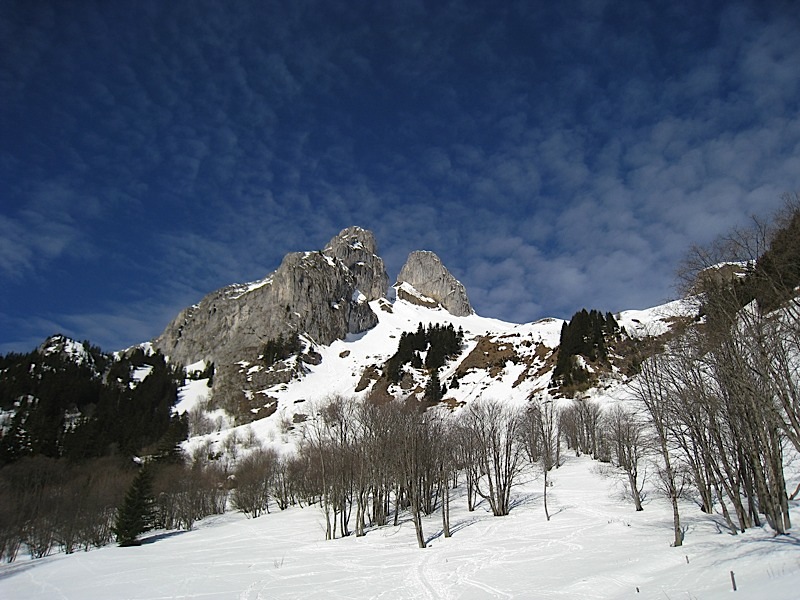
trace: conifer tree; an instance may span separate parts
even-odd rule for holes
[[[443,389],[439,377],[438,369],[431,369],[430,378],[425,390],[425,398],[428,402],[435,403],[440,401],[444,395]]]
[[[122,505],[118,510],[117,516],[113,528],[113,532],[120,546],[132,546],[140,544],[138,537],[143,533],[153,528],[155,502],[152,493],[153,477],[150,467],[144,466],[137,474],[127,492]]]

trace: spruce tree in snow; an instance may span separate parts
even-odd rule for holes
[[[152,493],[152,473],[149,467],[144,466],[137,474],[127,492],[122,505],[118,510],[113,532],[120,546],[131,546],[140,544],[138,537],[143,533],[153,528],[154,512],[154,499]]]
[[[445,391],[441,384],[439,376],[438,369],[432,369],[429,380],[426,386],[424,398],[427,401],[431,403],[438,403],[443,397]]]

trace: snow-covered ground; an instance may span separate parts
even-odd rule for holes
[[[21,556],[15,564],[0,566],[0,600],[60,598],[74,600],[126,599],[435,598],[612,598],[705,599],[726,598],[779,599],[800,598],[800,535],[774,537],[768,529],[752,530],[743,535],[730,536],[717,519],[703,514],[690,502],[682,506],[685,546],[672,549],[672,516],[669,504],[651,492],[643,512],[635,513],[619,481],[599,473],[606,467],[588,458],[569,455],[552,476],[547,498],[552,517],[548,523],[543,510],[541,479],[533,469],[514,491],[514,507],[509,517],[493,517],[485,502],[468,513],[462,485],[452,496],[451,539],[443,538],[439,512],[423,520],[429,548],[418,550],[411,516],[402,513],[400,525],[369,529],[366,536],[324,541],[324,518],[318,507],[292,508],[249,520],[237,512],[206,519],[189,532],[152,533],[139,548],[112,547],[69,555],[58,554],[32,562]],[[236,429],[243,438],[250,432],[263,443],[290,449],[293,435],[282,432],[279,423],[311,408],[316,400],[332,393],[359,396],[354,390],[366,365],[380,365],[395,352],[402,331],[415,331],[418,325],[451,323],[465,332],[464,358],[476,345],[478,336],[489,334],[500,344],[513,342],[522,353],[557,346],[562,322],[554,319],[519,326],[476,316],[459,317],[397,301],[389,308],[372,305],[381,322],[372,330],[318,349],[323,362],[308,366],[307,376],[267,391],[280,399],[276,415]],[[518,384],[524,365],[510,361],[491,378],[485,370],[466,373],[459,388],[447,391],[457,402],[468,402],[480,395],[514,403],[525,402],[529,395],[546,387],[549,375],[533,376]],[[673,318],[691,312],[680,301],[649,310],[621,312],[617,320],[632,336],[665,332]],[[210,392],[206,380],[188,381],[180,393],[176,412],[186,412],[206,401]],[[631,400],[623,378],[616,378],[586,394],[601,404]],[[223,420],[220,430],[191,440],[186,449],[204,442],[219,443],[232,434]],[[443,381],[452,376],[457,360],[442,370]],[[800,503],[794,503],[791,517],[800,526]],[[207,365],[198,363],[189,369],[201,373]],[[738,592],[732,591],[731,572],[735,574]],[[790,477],[789,490],[797,484],[796,477]]]
[[[362,398],[368,393],[355,391],[364,370],[368,365],[383,365],[397,350],[402,332],[415,332],[419,325],[451,325],[464,331],[465,343],[461,356],[444,367],[439,375],[443,382],[451,378],[460,361],[475,348],[479,336],[490,335],[511,340],[531,342],[528,351],[532,353],[538,343],[551,349],[558,346],[562,320],[549,319],[527,324],[514,324],[474,314],[458,318],[445,310],[421,307],[402,300],[390,303],[381,300],[370,303],[379,320],[377,326],[365,332],[335,341],[330,346],[314,346],[323,359],[319,365],[305,365],[306,376],[262,390],[264,394],[278,399],[278,411],[270,417],[236,428],[235,434],[246,438],[251,432],[264,443],[285,445],[286,437],[281,431],[281,422],[292,422],[295,413],[308,413],[315,403],[335,394]],[[533,388],[547,385],[532,377],[520,385],[514,385],[525,366],[509,362],[497,377],[489,377],[485,371],[466,374],[459,389],[449,389],[447,396],[457,402],[468,402],[482,396],[518,404],[526,402]],[[208,380],[188,381],[181,390],[175,411],[183,414],[209,398]],[[217,449],[234,430],[222,430],[192,439],[186,449],[190,451],[198,445],[208,443],[216,444]],[[206,364],[199,362],[186,368],[191,372],[201,372]],[[243,362],[242,367],[250,372],[260,369],[260,365]],[[208,416],[217,419],[220,415],[215,413]]]
[[[600,475],[598,462],[570,455],[553,476],[547,499],[553,517],[547,522],[542,508],[541,481],[533,477],[515,490],[515,506],[508,517],[493,517],[484,502],[474,513],[467,512],[465,500],[457,495],[452,501],[452,538],[442,538],[439,513],[424,520],[428,549],[417,549],[414,528],[406,514],[399,525],[370,529],[365,537],[324,541],[323,516],[317,507],[293,508],[249,520],[234,512],[200,522],[194,531],[152,534],[140,548],[111,547],[71,555],[55,555],[35,561],[23,559],[0,568],[0,599],[61,599],[79,600],[195,598],[199,599],[380,598],[530,598],[787,599],[800,597],[800,538],[795,534],[774,538],[768,530],[755,530],[734,537],[717,529],[713,520],[686,503],[682,515],[687,529],[684,547],[671,548],[671,513],[667,502],[653,497],[639,514],[623,499],[615,480]],[[738,592],[733,593],[730,572],[734,571]],[[793,507],[793,519],[800,524],[800,509]]]

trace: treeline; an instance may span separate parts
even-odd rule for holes
[[[209,469],[183,465],[179,445],[188,433],[186,419],[172,415],[179,385],[183,384],[183,370],[167,364],[162,354],[137,349],[125,356],[111,356],[85,342],[81,345],[56,335],[37,350],[27,354],[8,354],[0,360],[0,407],[4,410],[0,430],[0,559],[14,560],[21,548],[33,558],[44,556],[57,549],[67,552],[105,545],[114,538],[113,527],[123,495],[134,475],[131,457],[149,455],[165,465],[158,472],[171,472],[163,481],[159,481],[159,522],[169,526],[190,521],[172,506],[181,495],[190,496]],[[207,513],[205,508],[195,508],[194,520]]]
[[[404,366],[409,365],[413,368],[420,369],[424,367],[432,371],[437,370],[445,364],[446,360],[457,355],[460,351],[463,340],[463,330],[456,331],[452,324],[442,325],[430,325],[426,328],[420,323],[416,332],[402,332],[398,345],[398,351],[386,362],[386,374],[389,381],[396,383],[400,380]],[[426,358],[421,358],[424,352]]]
[[[285,336],[281,333],[278,338],[268,340],[263,347],[262,356],[267,367],[271,366],[278,362],[302,351],[303,346],[299,336],[296,332]]]
[[[188,431],[184,421],[172,415],[178,388],[183,382],[183,370],[168,364],[161,353],[148,354],[139,348],[127,356],[115,359],[84,343],[89,359],[79,360],[65,352],[44,353],[37,350],[25,355],[8,355],[2,360],[3,367],[0,373],[0,407],[10,415],[0,428],[0,467],[27,457],[37,456],[82,460],[115,454],[133,455],[150,446],[161,444],[167,450],[185,438]],[[140,380],[133,379],[138,369],[141,373]]]
[[[476,401],[457,418],[445,411],[421,410],[417,403],[394,400],[380,404],[336,395],[318,406],[313,417],[306,422],[295,454],[282,457],[271,450],[258,449],[241,461],[234,471],[235,487],[232,492],[232,505],[253,518],[266,513],[272,500],[281,510],[293,505],[318,505],[324,514],[326,539],[354,534],[361,537],[369,527],[397,524],[402,512],[407,511],[414,523],[419,547],[426,547],[422,517],[441,509],[443,536],[450,537],[450,491],[463,479],[469,510],[474,510],[480,497],[485,499],[496,516],[507,515],[512,507],[511,491],[523,467],[547,454],[548,469],[556,466],[555,425],[550,427],[549,443],[543,443],[545,437],[535,432],[542,418],[536,403],[527,410],[514,410],[498,402],[487,400]]]
[[[463,497],[470,512],[484,499],[494,516],[508,515],[514,504],[512,491],[523,471],[533,468],[542,474],[543,506],[548,519],[547,493],[549,484],[548,472],[560,465],[562,441],[574,450],[614,464],[630,483],[634,506],[641,511],[643,479],[639,472],[643,427],[628,412],[616,410],[604,415],[597,404],[584,401],[555,402],[544,395],[518,408],[490,399],[479,399],[457,414],[442,410],[421,410],[418,403],[395,400],[377,403],[337,395],[320,404],[304,425],[296,453],[283,457],[271,449],[258,449],[240,460],[234,471],[235,486],[231,493],[232,506],[253,518],[269,512],[270,503],[282,510],[290,506],[318,506],[325,518],[325,539],[354,535],[363,536],[369,528],[398,523],[403,513],[414,522],[418,546],[426,547],[422,517],[440,511],[442,536],[451,537],[450,512],[452,489],[464,485]]]
[[[557,360],[553,375],[553,382],[560,385],[568,391],[573,392],[587,389],[592,384],[592,375],[586,366],[586,361],[608,365],[609,346],[621,333],[618,323],[610,312],[603,313],[593,309],[589,311],[583,309],[574,314],[570,320],[562,325]]]
[[[409,365],[413,369],[426,369],[429,375],[424,394],[424,400],[431,406],[442,399],[447,389],[440,381],[439,370],[448,360],[457,356],[461,350],[464,334],[461,328],[456,331],[452,324],[442,325],[430,325],[426,328],[420,323],[415,332],[404,332],[401,336],[396,353],[390,357],[385,366],[385,373],[389,382],[398,383],[402,378],[405,366]]]
[[[41,456],[27,457],[0,469],[0,561],[13,562],[21,551],[33,558],[41,558],[56,550],[68,553],[107,545],[113,541],[134,543],[138,535],[150,529],[191,529],[194,522],[208,515],[224,512],[227,503],[229,470],[223,462],[211,460],[201,452],[190,459],[169,458],[155,459],[143,467],[121,457],[104,457],[78,462]],[[151,477],[150,486],[139,500],[142,514],[134,532],[129,529],[131,520],[137,518],[136,508],[125,502],[135,488],[134,483],[145,468]]]

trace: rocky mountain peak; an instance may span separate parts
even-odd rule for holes
[[[323,254],[339,260],[348,268],[355,278],[357,288],[366,298],[368,302],[385,296],[389,283],[389,278],[385,270],[383,261],[377,254],[377,244],[372,232],[358,227],[350,227],[343,230],[331,240],[323,251]]]
[[[268,340],[297,333],[304,333],[314,342],[326,345],[351,333],[360,333],[374,326],[378,320],[367,302],[388,280],[381,259],[374,254],[375,242],[371,232],[351,227],[335,237],[324,251],[291,253],[286,256],[277,270],[258,282],[228,286],[207,295],[196,305],[183,310],[154,342],[155,346],[178,362],[189,364],[201,359],[219,364],[234,363],[244,357],[255,356]]]
[[[433,300],[455,316],[466,316],[474,313],[464,287],[447,269],[435,253],[428,251],[415,251],[410,254],[398,277],[397,284],[398,297],[417,304],[428,304],[427,298],[420,298],[419,294]],[[404,283],[412,287],[413,291],[405,289]],[[413,293],[415,290],[419,295]]]
[[[87,351],[84,345],[62,334],[55,334],[46,339],[36,351],[43,356],[48,356],[58,354],[65,357],[69,357],[75,364],[92,363],[91,356]]]

